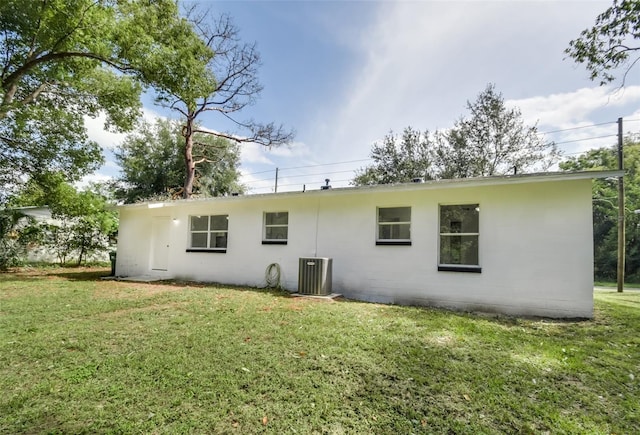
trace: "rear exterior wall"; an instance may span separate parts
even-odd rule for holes
[[[333,257],[333,291],[349,298],[375,302],[439,306],[457,309],[555,317],[591,317],[593,310],[591,180],[569,180],[472,187],[457,186],[440,189],[383,191],[358,189],[339,192],[310,192],[306,194],[237,197],[169,204],[161,208],[121,207],[116,275],[126,276],[155,274],[161,277],[264,287],[266,268],[273,263],[280,265],[282,286],[291,291],[297,291],[299,257]],[[479,258],[481,273],[438,271],[439,233],[439,205],[479,204]],[[227,253],[188,252],[190,215],[229,215]],[[376,246],[377,207],[411,207],[411,246]],[[287,245],[262,245],[264,212],[289,212]],[[154,217],[165,217],[168,224],[168,259],[165,271],[153,270]]]

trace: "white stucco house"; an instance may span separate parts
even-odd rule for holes
[[[280,272],[280,285],[292,292],[298,291],[299,258],[332,258],[332,290],[349,298],[375,302],[438,306],[457,309],[564,318],[591,318],[593,310],[592,179],[621,176],[618,171],[531,174],[322,190],[133,204],[118,207],[120,218],[116,270],[118,276],[150,275],[158,277],[254,286],[265,286],[265,269],[275,264]]]

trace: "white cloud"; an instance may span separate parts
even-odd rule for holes
[[[99,173],[95,173],[93,174],[89,174],[82,178],[79,182],[75,183],[75,187],[80,190],[86,189],[90,184],[95,183],[102,183],[112,181],[113,177]]]
[[[292,144],[269,148],[255,143],[243,143],[240,145],[241,153],[241,161],[243,166],[250,166],[253,164],[258,164],[271,166],[274,170],[277,165],[292,165],[286,161],[295,160],[299,164],[302,159],[310,155],[310,150],[308,146],[301,142],[294,142]]]
[[[255,163],[272,165],[273,161],[266,156],[264,146],[254,143],[245,143],[240,146],[241,152],[241,160],[243,164],[249,163]]]
[[[302,158],[308,156],[310,153],[310,149],[305,143],[301,142],[293,142],[293,143],[271,148],[266,150],[265,152],[271,155],[284,158]]]
[[[240,169],[241,177],[241,183],[245,185],[250,193],[270,193],[274,191],[275,181],[275,170],[258,171],[253,173],[245,169]]]
[[[640,86],[629,86],[620,90],[613,90],[607,87],[600,87],[582,88],[572,92],[556,93],[549,95],[506,101],[507,105],[516,106],[521,110],[526,121],[531,124],[537,121],[539,125],[560,128],[569,128],[593,123],[589,120],[596,110],[613,109],[619,110],[631,105],[640,103]]]
[[[538,122],[540,132],[550,131],[546,138],[556,142],[560,148],[570,155],[601,147],[610,146],[616,143],[617,127],[616,121],[620,117],[633,120],[640,118],[640,109],[637,108],[640,102],[640,86],[632,85],[620,90],[603,87],[582,88],[572,92],[556,93],[549,95],[506,101],[507,106],[518,107],[521,111],[526,123],[531,124]],[[631,123],[629,128],[624,128],[625,132],[640,130]]]
[[[126,133],[116,133],[106,130],[105,127],[106,116],[102,114],[97,117],[93,118],[86,116],[84,118],[85,125],[89,139],[95,141],[104,149],[115,149],[126,138]],[[142,112],[142,120],[153,123],[157,119],[167,119],[150,108],[143,107]]]
[[[498,91],[519,102],[533,95],[559,94],[589,85],[586,72],[575,67],[571,60],[565,60],[563,51],[571,39],[592,22],[603,4],[583,3],[577,9],[575,3],[547,2],[396,2],[378,4],[379,12],[368,28],[362,29],[359,35],[359,51],[355,54],[351,71],[342,79],[345,83],[341,107],[331,107],[318,116],[315,135],[326,140],[327,148],[337,159],[346,160],[368,156],[372,142],[381,138],[390,130],[398,132],[408,125],[421,129],[442,129],[450,127],[457,118],[466,114],[466,101],[475,99],[488,83],[495,83]],[[569,122],[582,103],[575,100],[564,112],[547,113],[548,107],[538,106],[541,115],[531,114],[535,118],[551,118],[561,113]],[[585,101],[591,101],[590,95],[585,95]],[[622,98],[628,101],[630,94]]]
[[[85,127],[86,127],[89,139],[98,143],[102,148],[109,149],[114,149],[125,139],[126,134],[108,131],[104,128],[106,117],[105,115],[101,115],[95,118],[85,117]]]

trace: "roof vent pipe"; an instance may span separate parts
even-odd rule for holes
[[[323,186],[321,186],[321,190],[328,190],[332,187],[329,185],[330,179],[326,178],[325,181],[326,184]]]

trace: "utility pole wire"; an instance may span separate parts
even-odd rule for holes
[[[536,133],[542,135],[546,134],[549,134],[562,132],[575,130],[594,127],[599,126],[607,125],[616,123],[616,121],[608,121],[610,122],[606,122],[595,124],[593,124],[568,128],[555,130],[551,131],[541,132]]]

